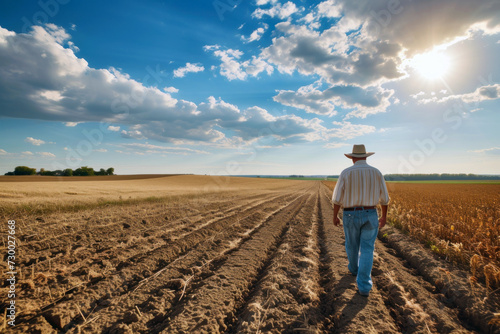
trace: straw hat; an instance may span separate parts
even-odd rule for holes
[[[358,144],[360,145],[353,145],[352,153],[345,153],[345,156],[349,158],[359,158],[368,157],[374,154],[374,152],[366,152],[365,146],[362,144]]]

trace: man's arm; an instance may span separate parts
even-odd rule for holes
[[[335,226],[339,226],[340,224],[340,219],[338,218],[338,214],[341,207],[340,205],[336,204],[334,204],[334,210],[333,219],[333,223]]]
[[[381,205],[381,212],[382,210],[381,217],[379,219],[379,228],[380,228],[384,227],[386,223],[387,215],[388,205]]]
[[[386,183],[382,174],[380,174],[381,188],[380,199],[381,211],[381,216],[379,219],[379,227],[381,228],[385,226],[387,217],[388,206],[390,199],[387,188]]]
[[[342,204],[344,195],[344,186],[343,173],[340,174],[333,192],[332,199],[334,206],[333,224],[336,226],[340,226],[340,220],[338,217],[338,213]]]

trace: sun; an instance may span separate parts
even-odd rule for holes
[[[451,62],[449,57],[445,53],[437,51],[433,51],[426,53],[417,55],[413,58],[411,62],[411,66],[415,69],[424,77],[430,80],[434,80],[443,78],[449,71],[451,66]]]

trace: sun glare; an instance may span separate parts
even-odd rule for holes
[[[440,79],[447,74],[450,68],[450,59],[445,53],[433,51],[428,53],[418,55],[413,58],[412,63],[412,67],[416,69],[421,75],[430,80]]]

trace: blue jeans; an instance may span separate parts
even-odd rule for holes
[[[371,273],[373,262],[374,245],[377,236],[379,223],[376,209],[367,209],[369,210],[349,211],[343,211],[343,224],[345,235],[345,246],[349,264],[348,269],[353,275],[357,275],[357,280],[358,289],[361,293],[368,294],[372,287],[373,283],[371,277]]]

